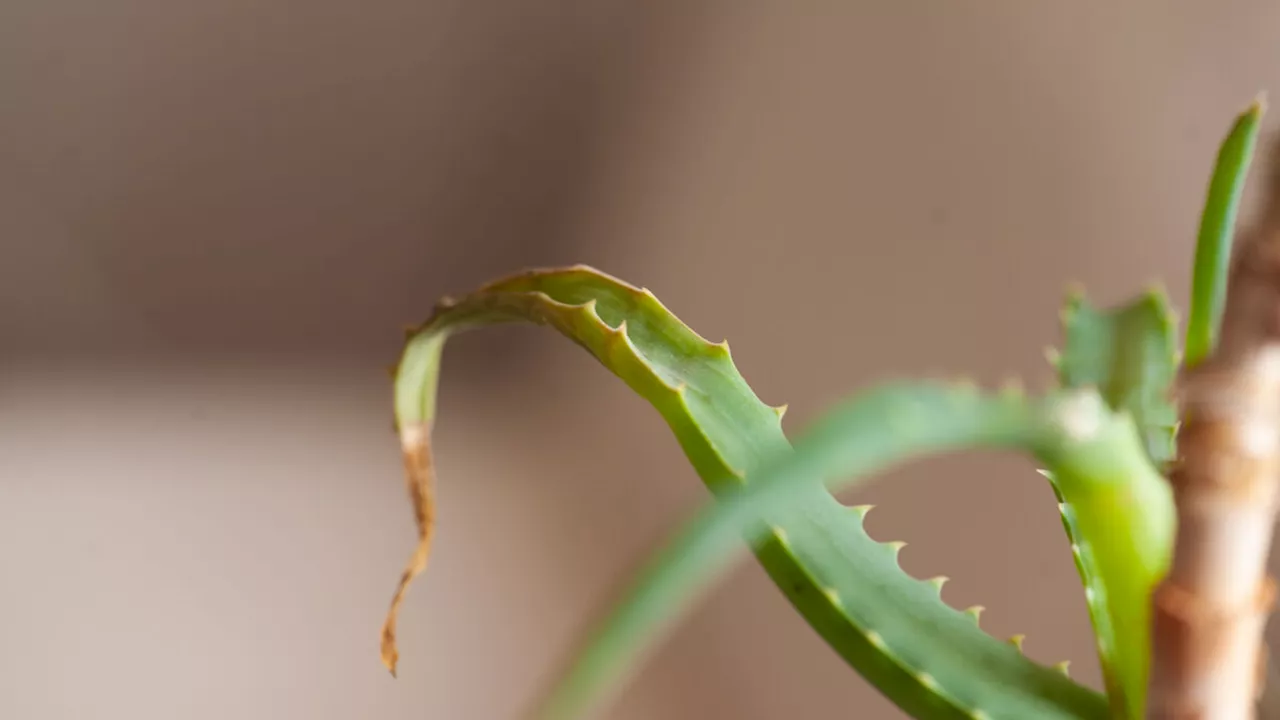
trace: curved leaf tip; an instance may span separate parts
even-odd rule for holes
[[[401,426],[399,432],[405,469],[406,486],[412,502],[418,537],[418,541],[397,586],[381,632],[381,660],[394,677],[397,671],[398,651],[396,640],[396,625],[399,612],[410,584],[426,567],[434,531],[434,472],[430,440],[430,426],[424,423],[409,423]]]

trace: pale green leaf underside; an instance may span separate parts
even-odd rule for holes
[[[778,587],[825,641],[863,676],[903,710],[916,718],[1107,718],[1105,697],[1025,658],[1014,646],[980,631],[974,617],[943,604],[936,584],[907,576],[896,563],[896,544],[873,541],[863,529],[861,513],[840,504],[816,479],[832,474],[870,471],[923,453],[972,446],[1039,447],[1052,460],[1058,434],[1041,405],[1015,398],[989,399],[962,388],[904,385],[871,391],[846,408],[847,425],[816,433],[807,453],[793,454],[780,426],[780,412],[760,402],[732,363],[727,346],[707,342],[672,315],[651,294],[587,267],[527,273],[494,283],[440,309],[409,341],[396,378],[396,411],[399,424],[431,425],[442,344],[450,331],[492,323],[526,321],[549,325],[578,343],[661,413],[702,480],[725,504],[727,516],[709,515],[710,547],[663,556],[671,565],[659,564],[595,633],[543,709],[543,718],[576,718],[609,696],[664,627],[726,568],[743,545],[737,508],[761,516],[766,532],[753,538],[756,556]],[[746,478],[759,474],[781,493],[777,503],[741,504],[738,494]],[[1069,465],[1064,477],[1072,478],[1079,468]]]
[[[1049,472],[1061,504],[1063,522],[1084,587],[1109,698],[1117,717],[1143,718],[1150,650],[1150,593],[1167,571],[1176,520],[1172,497],[1164,480],[1151,473],[1128,479],[1123,495],[1135,502],[1117,502],[1116,496],[1089,484],[1065,485]],[[1154,467],[1162,467],[1174,458],[1176,409],[1170,396],[1177,369],[1175,320],[1163,294],[1153,290],[1125,305],[1107,310],[1094,309],[1078,294],[1072,296],[1063,312],[1064,348],[1056,364],[1063,389],[1097,388],[1112,410],[1132,414]]]
[[[1148,453],[1157,467],[1163,467],[1174,458],[1177,410],[1172,397],[1172,388],[1178,370],[1176,320],[1164,293],[1153,290],[1120,307],[1099,310],[1089,305],[1081,294],[1072,294],[1063,312],[1064,346],[1057,365],[1059,383],[1066,388],[1096,387],[1112,408],[1131,412],[1142,434]]]

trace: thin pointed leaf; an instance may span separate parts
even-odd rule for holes
[[[1196,246],[1192,285],[1192,299],[1185,344],[1185,365],[1193,368],[1207,356],[1215,345],[1224,307],[1227,279],[1240,199],[1254,152],[1261,120],[1266,108],[1264,100],[1260,95],[1249,108],[1239,116],[1221,146],[1208,189]]]

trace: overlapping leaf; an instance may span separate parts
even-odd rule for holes
[[[1105,699],[1056,671],[1029,661],[1014,646],[981,632],[972,616],[943,604],[936,584],[912,578],[897,566],[895,544],[875,542],[863,530],[861,514],[838,503],[813,476],[802,485],[801,500],[769,513],[770,536],[755,545],[756,556],[785,595],[834,650],[905,711],[920,718],[998,717],[1105,718]],[[776,410],[760,402],[733,365],[727,346],[707,342],[665,309],[652,294],[590,269],[580,267],[527,273],[485,287],[457,301],[446,303],[409,341],[396,380],[397,416],[418,508],[430,507],[429,429],[434,420],[434,397],[444,339],[456,329],[499,322],[526,321],[549,325],[581,345],[660,412],[703,481],[720,497],[732,497],[745,480],[771,461],[792,456]],[[929,386],[875,396],[858,412],[860,432],[850,435],[847,447],[863,448],[869,461],[882,462],[921,447],[992,441],[1029,432],[1027,411],[1018,403],[991,405],[961,390],[943,392]],[[544,708],[546,718],[575,718],[601,700],[626,676],[639,652],[658,637],[654,633],[675,617],[672,597],[657,593],[630,604],[599,634],[591,634],[586,651]],[[676,589],[679,597],[695,587],[666,581],[660,572],[650,587]],[[405,582],[422,566],[423,551],[411,563]],[[385,652],[389,663],[397,656],[391,632]],[[887,428],[899,428],[903,434],[886,436]],[[957,411],[937,413],[937,403]]]

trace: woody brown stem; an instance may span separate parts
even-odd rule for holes
[[[1280,489],[1280,184],[1272,177],[1265,211],[1252,236],[1241,243],[1231,271],[1219,344],[1210,357],[1181,377],[1179,392],[1183,413],[1178,459],[1169,476],[1177,502],[1178,528],[1170,571],[1153,596],[1153,645],[1147,716],[1164,720],[1252,720],[1262,688],[1263,631],[1276,591],[1266,572]],[[1280,168],[1274,157],[1272,171]]]

